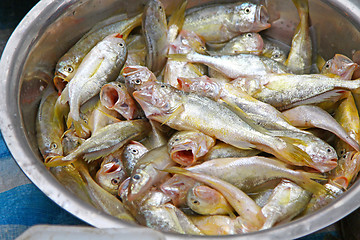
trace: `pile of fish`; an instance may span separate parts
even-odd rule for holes
[[[200,235],[242,234],[270,228],[315,211],[342,194],[350,187],[360,169],[359,114],[356,105],[359,101],[360,79],[351,79],[359,74],[359,66],[346,56],[338,54],[326,62],[313,49],[310,31],[308,0],[292,0],[298,10],[300,21],[288,49],[261,32],[271,27],[266,6],[247,2],[207,5],[188,9],[186,0],[168,18],[161,1],[149,0],[141,13],[135,16],[117,15],[97,24],[87,33],[58,61],[53,84],[46,89],[39,107],[36,124],[38,145],[45,164],[63,185],[83,200],[108,213],[123,220],[144,225],[161,231]]]

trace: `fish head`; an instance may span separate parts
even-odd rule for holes
[[[116,57],[116,63],[117,65],[121,64],[122,65],[124,64],[128,54],[126,44],[124,38],[123,40],[123,35],[119,34],[120,33],[116,33],[108,36],[103,39],[102,41],[97,44],[100,45],[104,45],[104,47],[107,51],[107,54],[111,53],[118,57]]]
[[[319,139],[318,141],[315,141],[306,145],[305,149],[301,149],[303,150],[310,156],[313,161],[313,166],[310,166],[313,168],[323,173],[329,171],[333,169],[337,166],[337,162],[338,158],[337,154],[334,148],[328,144],[326,142]]]
[[[351,60],[351,59],[341,54],[336,54],[333,58],[327,61],[321,70],[322,75],[323,74],[330,74],[328,73],[339,75],[342,79],[349,80],[351,79],[354,72],[358,69],[359,69],[359,65]]]
[[[143,86],[141,90],[133,92],[133,96],[135,99],[141,106],[144,111],[146,116],[151,119],[154,117],[165,117],[169,116],[177,110],[181,105],[181,97],[178,90],[166,84],[157,82],[149,82]]]
[[[177,79],[178,83],[179,89],[186,92],[190,92],[195,93],[199,95],[209,97],[213,99],[218,99],[220,95],[221,91],[221,87],[219,83],[206,76],[205,75],[197,78],[186,78],[180,77]]]
[[[129,90],[129,92],[132,92],[136,90],[140,90],[143,85],[148,82],[153,82],[157,81],[157,79],[153,72],[150,71],[147,67],[141,66],[128,66],[123,69],[123,74],[125,77],[125,83]]]
[[[115,195],[117,194],[119,187],[122,182],[126,177],[126,173],[125,173],[121,163],[119,160],[115,160],[102,165],[96,174],[96,182],[107,191]]]
[[[60,59],[56,66],[54,79],[53,79],[55,87],[61,92],[65,88],[66,84],[70,81],[75,74],[77,67],[75,63],[74,64],[75,59],[71,58],[67,58],[66,54],[62,59]]]
[[[125,148],[123,154],[123,158],[127,159],[126,160],[126,161],[131,162],[135,161],[138,159],[147,152],[148,152],[148,149],[142,144],[136,141],[131,141]]]
[[[339,156],[338,167],[334,169],[332,176],[330,177],[331,181],[335,183],[345,189],[347,189],[349,185],[352,181],[357,175],[360,170],[360,153],[355,151],[347,151],[349,152],[344,152]]]
[[[145,195],[146,191],[152,186],[152,174],[154,169],[149,169],[151,168],[143,167],[145,168],[141,168],[135,169],[131,176],[128,189],[128,200],[131,201],[138,199],[144,195]]]
[[[183,30],[179,33],[177,41],[175,41],[179,43],[177,45],[182,47],[186,49],[188,51],[181,50],[181,49],[175,53],[188,53],[192,50],[198,53],[202,54],[206,54],[206,49],[205,40],[194,32],[192,31]]]
[[[127,178],[119,185],[118,192],[117,194],[121,202],[126,203],[126,204],[129,203],[128,199],[127,195],[128,197],[128,189],[130,181],[130,177]]]
[[[264,43],[263,39],[260,34],[253,32],[249,32],[247,33],[241,34],[236,40],[233,45],[232,48],[232,54],[236,54],[245,53],[249,52],[253,54],[259,55],[263,49],[264,45]]]
[[[112,110],[116,110],[118,112],[124,117],[129,120],[134,118],[135,113],[137,109],[137,107],[134,101],[130,95],[129,94],[125,85],[126,84],[113,82],[112,83],[106,84],[101,88],[100,95],[100,100],[103,105],[107,108]]]
[[[231,26],[229,26],[229,30],[235,32],[239,33],[250,32],[258,32],[267,29],[272,25],[268,22],[269,18],[269,14],[265,6],[246,2],[239,5],[235,6],[234,11],[230,20],[234,24]]]
[[[187,199],[187,203],[190,208],[194,211],[201,214],[204,213],[208,212],[209,210],[217,208],[217,207],[220,203],[220,193],[213,189],[207,186],[203,185],[196,185],[188,191]]]
[[[63,147],[61,141],[62,140],[57,138],[53,138],[50,136],[45,140],[44,145],[44,149],[40,149],[45,159],[51,158],[57,156],[61,156],[64,154],[63,151]]]
[[[190,188],[193,187],[196,182],[196,181],[189,177],[182,175],[175,174],[169,179],[162,184],[160,186],[160,190],[163,192],[172,199],[173,204],[176,206],[184,206],[186,203],[187,194]]]

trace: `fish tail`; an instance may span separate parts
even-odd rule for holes
[[[70,161],[66,160],[64,160],[64,156],[53,156],[51,157],[47,157],[44,161],[44,165],[47,167],[52,167],[65,166],[75,161],[75,159]]]
[[[326,193],[327,191],[326,187],[323,185],[313,180],[318,180],[322,181],[327,180],[323,175],[316,173],[305,172],[301,172],[301,179],[297,184],[301,187],[308,191],[314,193],[312,194]]]
[[[136,27],[141,25],[142,21],[142,16],[143,14],[141,13],[136,16],[132,18],[132,22],[123,30],[124,31],[119,34],[121,34],[123,39],[126,40],[131,31]]]
[[[185,12],[187,4],[187,0],[186,0],[182,2],[179,8],[177,8],[171,16],[169,20],[168,26],[175,25],[177,26],[179,30],[182,29],[183,24],[184,22],[185,16]]]
[[[297,166],[308,166],[310,167],[314,165],[314,163],[310,156],[304,151],[298,147],[293,144],[298,140],[290,138],[281,136],[277,137],[279,138],[285,143],[285,147],[280,147],[279,149],[275,149],[280,156],[285,160],[290,163]]]
[[[76,134],[80,137],[85,138],[89,137],[91,132],[89,127],[85,122],[85,121],[81,119],[77,121],[73,119],[72,115],[70,113],[68,116],[67,122],[67,126],[68,130],[73,124]]]
[[[308,0],[293,0],[293,2],[297,9],[300,17],[304,15],[306,15],[306,17],[309,13],[309,7]]]

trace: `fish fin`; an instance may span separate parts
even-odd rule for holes
[[[184,0],[180,5],[172,14],[169,19],[169,21],[168,26],[175,25],[178,27],[179,31],[181,30],[184,22],[185,16],[185,12],[187,4],[188,3],[187,0]]]
[[[297,145],[301,145],[308,146],[308,144],[304,141],[300,139],[296,138],[294,138],[286,136],[276,136],[294,145],[299,144]],[[275,130],[274,132],[276,132]]]
[[[193,72],[194,72],[200,77],[204,75],[199,69],[200,68],[196,67],[197,66],[191,63],[187,63],[187,66],[189,66]]]
[[[321,71],[324,66],[326,63],[326,62],[323,57],[318,54],[316,57],[316,65],[320,71]]]
[[[301,172],[302,178],[302,180],[297,183],[298,185],[306,190],[315,194],[323,192],[328,192],[325,186],[311,179],[319,180],[322,181],[327,180],[327,178],[320,174],[316,173],[305,172]]]
[[[63,90],[60,96],[60,104],[66,104],[69,100],[69,84],[67,84],[65,88]]]
[[[117,123],[115,122],[120,122],[121,120],[107,113],[100,109],[97,110],[106,116],[106,117],[110,119],[114,122]]]
[[[63,160],[64,158],[64,156],[55,156],[51,157],[47,157],[44,161],[44,165],[47,167],[51,167],[64,166],[68,165],[76,160],[77,159],[69,160]]]
[[[309,13],[309,7],[308,0],[293,0],[293,2],[298,11],[300,17],[305,14],[308,15]]]
[[[131,24],[129,24],[123,31],[123,32],[119,33],[123,35],[122,37],[125,41],[126,40],[128,36],[134,28],[141,25],[142,21],[142,19],[143,13],[141,13],[137,15],[132,18],[132,20]]]
[[[184,107],[182,104],[178,106],[171,114],[161,125],[164,125],[165,124],[172,119],[177,115],[184,111]]]
[[[169,54],[167,55],[168,59],[176,61],[186,62],[190,61],[189,60],[187,56],[187,54]]]
[[[79,121],[75,121],[72,117],[70,113],[68,116],[67,123],[67,127],[68,129],[73,125],[77,135],[80,137],[85,138],[89,137],[91,133],[90,128],[86,123],[84,120],[80,119]]]
[[[258,125],[252,120],[250,118],[244,111],[235,104],[227,101],[223,99],[220,100],[227,106],[225,107],[227,107],[239,116],[241,119],[242,120],[257,131],[266,134],[270,132],[266,129]]]
[[[277,149],[277,152],[284,158],[289,162],[294,165],[301,166],[307,166],[311,167],[315,165],[315,164],[309,155],[304,151],[298,147],[294,145],[293,146],[294,140],[293,138],[286,137],[280,136],[278,137],[286,143],[286,147],[285,148]]]

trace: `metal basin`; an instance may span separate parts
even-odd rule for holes
[[[0,67],[1,80],[0,97],[0,120],[1,130],[7,144],[13,156],[24,172],[36,186],[63,208],[81,219],[98,228],[120,228],[133,226],[106,214],[85,203],[64,188],[44,166],[36,144],[35,131],[35,116],[42,91],[52,79],[55,65],[58,59],[88,30],[97,22],[114,14],[126,12],[132,15],[142,10],[144,0],[134,0],[130,2],[123,0],[42,0],[29,12],[16,29],[7,44],[2,57]],[[309,0],[311,20],[316,30],[317,44],[321,55],[326,59],[330,58],[336,53],[341,53],[351,57],[352,50],[356,50],[360,42],[360,0]],[[270,229],[249,234],[221,237],[223,239],[292,239],[303,236],[329,225],[342,218],[360,206],[360,183],[356,182],[348,191],[332,203],[316,212],[294,221]],[[281,17],[266,34],[279,39],[288,44],[291,40],[294,29],[298,21],[297,12],[291,1],[277,0],[270,0]],[[207,239],[207,237],[186,236],[165,233],[166,239]],[[173,9],[179,1],[163,0],[168,11]],[[189,0],[189,7],[210,2],[206,0]]]

